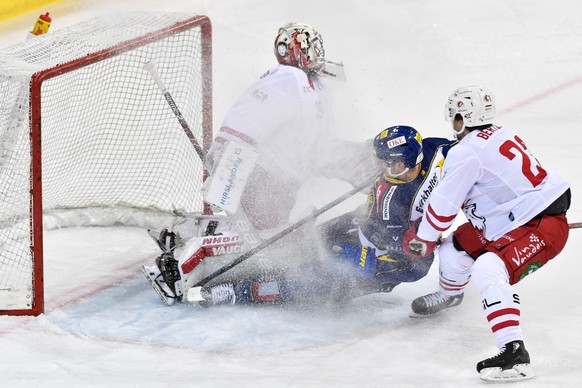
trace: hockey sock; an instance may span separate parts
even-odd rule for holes
[[[522,333],[520,323],[520,313],[519,296],[513,292],[512,288],[509,284],[505,284],[492,287],[482,293],[482,302],[485,315],[491,329],[495,337],[496,343],[499,348],[512,341],[517,340],[522,340]]]
[[[460,251],[455,248],[451,238],[448,238],[443,241],[438,253],[439,257],[440,277],[439,282],[441,290],[448,296],[458,295],[462,293],[467,285],[471,276],[472,268],[475,261],[463,251]]]
[[[499,348],[512,341],[517,340],[522,340],[522,332],[520,324],[520,303],[519,296],[508,282],[508,273],[502,260],[493,253],[488,252],[477,259],[473,268],[473,280],[479,289],[485,316],[495,337],[496,343]]]

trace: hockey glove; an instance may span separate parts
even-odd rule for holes
[[[437,245],[437,241],[428,241],[421,238],[417,235],[418,230],[422,217],[413,222],[410,229],[405,233],[403,240],[403,249],[406,254],[412,257],[417,259],[425,257],[429,255],[435,251]]]

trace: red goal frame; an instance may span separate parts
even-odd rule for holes
[[[206,16],[196,16],[171,26],[116,45],[107,49],[95,52],[78,59],[35,73],[31,76],[29,105],[30,113],[29,122],[31,144],[30,199],[31,216],[30,221],[30,246],[33,262],[33,301],[31,309],[17,310],[0,310],[0,315],[41,315],[44,311],[44,271],[43,234],[42,151],[41,135],[42,131],[42,99],[41,90],[43,83],[47,80],[60,75],[123,53],[145,44],[157,41],[169,36],[196,26],[200,28],[203,37],[202,54],[202,76],[204,80],[204,92],[202,98],[202,110],[203,129],[202,148],[207,151],[212,140],[212,29],[210,19]]]

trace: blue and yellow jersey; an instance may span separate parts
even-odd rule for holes
[[[380,250],[397,250],[401,248],[403,235],[410,227],[411,222],[421,217],[425,206],[432,191],[439,183],[443,176],[443,164],[449,150],[458,141],[441,138],[427,138],[422,140],[423,150],[423,159],[421,163],[421,171],[415,179],[409,182],[405,182],[382,175],[377,178],[368,195],[367,207],[364,219],[360,222],[360,229],[364,236]]]

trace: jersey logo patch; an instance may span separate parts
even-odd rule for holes
[[[406,144],[406,140],[404,136],[400,136],[400,137],[390,140],[387,144],[389,148],[393,148],[399,146],[403,144]]]
[[[468,203],[468,200],[463,206],[463,211],[475,229],[482,231],[485,235],[486,221],[486,217],[476,214],[477,208],[477,203]]]
[[[398,186],[391,186],[385,196],[382,205],[382,219],[385,220],[389,220],[390,218],[390,202],[392,198],[397,187]]]

